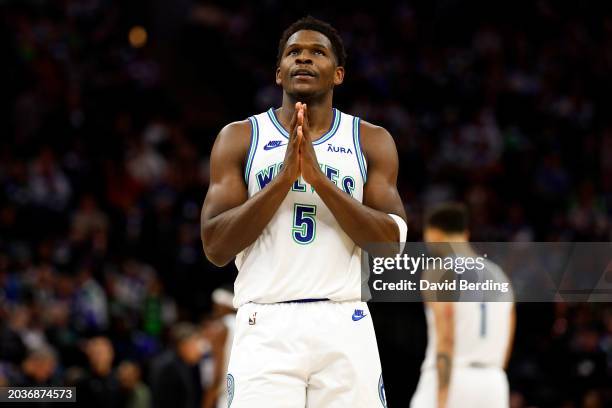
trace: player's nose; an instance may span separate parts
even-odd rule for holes
[[[295,60],[295,64],[297,65],[304,64],[312,64],[313,61],[312,60],[306,53],[300,53]]]

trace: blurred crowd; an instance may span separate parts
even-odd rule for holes
[[[226,5],[221,1],[1,0],[0,47],[4,57],[0,69],[0,379],[0,385],[79,385],[79,400],[93,406],[145,407],[164,400],[157,390],[185,386],[183,405],[175,398],[172,406],[205,406],[219,381],[210,355],[222,336],[211,300],[213,289],[234,279],[235,268],[216,269],[203,258],[199,233],[199,214],[208,183],[208,155],[217,132],[225,124],[279,105],[281,93],[273,81],[277,41],[286,25],[309,12],[332,23],[342,33],[348,53],[347,79],[334,95],[339,109],[386,127],[395,138],[400,157],[399,190],[409,215],[409,240],[420,240],[422,212],[431,204],[451,199],[465,201],[470,207],[473,241],[610,241],[612,237],[612,123],[606,101],[612,90],[612,14],[608,5],[539,0],[528,4],[446,1],[391,2],[386,6],[348,4],[335,10],[269,0],[257,5],[243,0]],[[612,308],[605,304],[520,305],[515,355],[509,371],[514,406],[602,407],[612,400]],[[389,403],[408,400],[392,392],[394,380],[387,375]],[[177,378],[164,378],[159,367],[174,366]],[[135,40],[133,27],[145,27],[145,36]]]

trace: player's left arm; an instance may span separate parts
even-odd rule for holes
[[[436,367],[438,384],[437,395],[437,408],[444,408],[447,404],[449,388],[453,366],[454,342],[454,304],[451,302],[428,302],[428,306],[432,309],[434,316],[436,335]]]
[[[311,184],[333,214],[343,230],[357,245],[363,248],[367,243],[386,243],[397,242],[401,239],[398,224],[387,214],[394,214],[406,221],[406,215],[396,186],[399,160],[395,144],[392,137],[385,129],[366,123],[361,123],[361,132],[363,149],[368,162],[367,182],[364,187],[363,204],[341,190],[326,177],[321,171],[310,138],[306,130],[302,142],[302,164],[301,171],[305,181]],[[303,127],[307,130],[307,121]]]

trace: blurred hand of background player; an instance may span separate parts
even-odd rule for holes
[[[300,174],[300,160],[299,155],[300,145],[302,137],[298,135],[298,113],[301,109],[301,104],[299,101],[295,106],[295,110],[290,125],[290,136],[284,159],[281,176],[286,177],[288,183],[293,184],[298,178]]]
[[[300,167],[302,176],[305,181],[313,186],[320,180],[323,175],[316,156],[313,146],[309,131],[307,104],[301,104],[297,110],[297,131],[298,137],[301,141],[300,146]]]

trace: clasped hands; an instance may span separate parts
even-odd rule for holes
[[[319,165],[314,149],[309,131],[308,114],[308,109],[306,103],[296,102],[295,109],[290,125],[290,135],[283,165],[283,170],[292,184],[301,175],[304,181],[316,188],[317,183],[324,179],[325,177]]]

